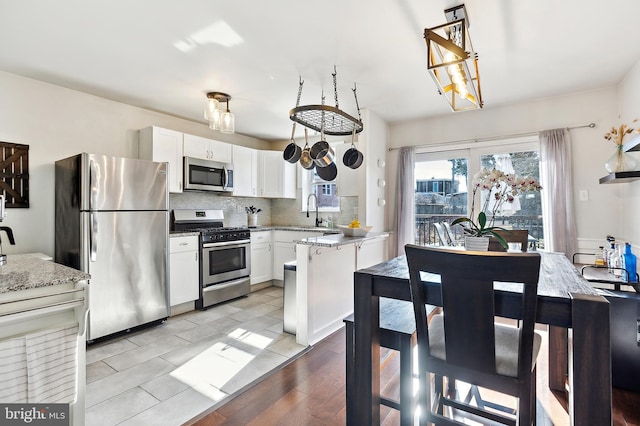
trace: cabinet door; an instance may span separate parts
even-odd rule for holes
[[[240,196],[257,196],[257,192],[258,160],[258,154],[257,150],[250,148],[241,146],[233,145],[233,149],[234,181],[234,188],[233,195]]]
[[[210,146],[209,147],[210,139],[205,138],[193,135],[185,134],[184,137],[184,156],[205,159],[211,159]]]
[[[294,162],[293,164],[286,161],[285,162],[281,155],[280,158],[283,170],[283,192],[282,197],[287,198],[296,199],[296,165]]]
[[[198,240],[198,236],[186,236],[184,237],[176,237],[170,238],[170,305],[173,306],[199,299],[199,261]]]
[[[187,252],[170,253],[170,305],[173,306],[196,300],[199,296],[199,266],[198,251],[185,251]]]
[[[283,193],[282,178],[283,180],[283,167],[281,163],[283,163],[282,153],[278,151],[259,151],[258,159],[259,161],[259,196],[270,198],[278,198],[282,197]]]
[[[273,279],[282,280],[284,279],[284,263],[296,260],[295,245],[293,242],[274,242],[273,267]]]
[[[232,164],[232,145],[231,144],[214,140],[210,140],[209,144],[210,158],[215,161]]]
[[[140,130],[139,145],[139,158],[152,161],[161,162],[167,162],[169,165],[169,192],[176,193],[181,193],[183,189],[182,185],[183,173],[183,133],[154,126]]]
[[[272,243],[268,242],[269,243],[262,243],[252,244],[251,249],[251,272],[250,279],[252,285],[255,284],[271,280],[272,278]]]

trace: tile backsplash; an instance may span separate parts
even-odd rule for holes
[[[219,209],[224,211],[224,226],[247,226],[247,216],[244,208],[252,205],[262,210],[258,215],[258,224],[264,226],[272,225],[293,226],[314,226],[315,213],[311,211],[308,219],[305,211],[301,211],[301,191],[298,190],[296,199],[270,199],[226,196],[219,193],[194,191],[181,193],[170,194],[170,209]],[[354,218],[354,214],[358,208],[358,197],[341,197],[341,212],[319,213],[325,224],[329,216],[333,217],[334,224],[347,224]]]

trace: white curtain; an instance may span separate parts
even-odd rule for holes
[[[415,242],[414,195],[414,187],[415,183],[414,174],[414,167],[415,147],[404,147],[400,149],[398,164],[398,175],[396,189],[395,218],[394,229],[397,240],[397,251],[396,255],[404,255],[404,245]]]
[[[569,131],[565,129],[554,129],[540,132],[541,156],[541,164],[542,206],[543,210],[545,250],[564,253],[569,259],[576,251],[577,244],[573,198],[572,165]]]

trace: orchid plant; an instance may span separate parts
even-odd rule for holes
[[[543,188],[534,177],[519,177],[514,174],[506,174],[500,170],[484,168],[475,175],[472,184],[473,189],[472,196],[472,204],[470,217],[459,218],[453,221],[451,225],[460,224],[466,224],[464,231],[469,236],[493,236],[506,250],[508,246],[507,241],[495,231],[504,229],[494,226],[495,217],[506,203],[513,203],[518,195],[531,191],[539,191]],[[482,200],[482,206],[475,222],[473,220],[475,213],[476,193],[480,190],[482,195],[486,194]],[[489,222],[485,212],[491,213]]]

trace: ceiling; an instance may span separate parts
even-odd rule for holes
[[[328,105],[335,105],[332,72],[336,65],[339,105],[345,112],[357,116],[352,87],[356,84],[359,107],[370,109],[390,123],[452,113],[426,70],[426,51],[422,30],[446,23],[443,10],[462,2],[449,0],[333,0],[310,2],[290,0],[250,1],[195,0],[102,0],[0,0],[0,70],[37,79],[121,102],[204,123],[203,110],[207,91],[221,91],[231,94],[230,110],[236,115],[236,132],[267,140],[284,140],[290,138],[289,110],[295,106],[299,76],[304,80],[301,104],[320,104],[323,90]],[[478,56],[485,109],[523,100],[616,85],[640,57],[637,20],[640,15],[640,2],[633,0],[584,1],[578,0],[485,0],[465,3],[470,23],[470,36]]]

